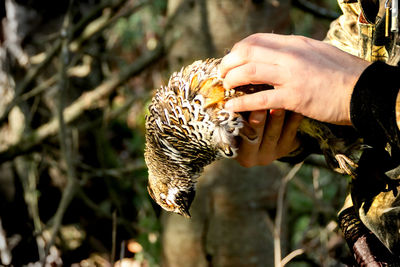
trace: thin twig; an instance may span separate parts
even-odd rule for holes
[[[42,223],[40,219],[38,202],[37,183],[38,179],[37,166],[34,160],[28,161],[25,157],[21,160],[26,162],[25,163],[29,164],[27,176],[27,192],[29,200],[26,199],[34,225],[35,232],[37,235],[36,239],[38,247],[39,255],[44,257],[45,252],[45,248],[42,244],[43,237],[39,235],[42,231]]]
[[[83,188],[78,188],[78,197],[83,201],[86,206],[90,208],[95,212],[97,216],[108,219],[112,220],[112,215],[106,212],[93,201],[88,197],[82,189]],[[117,223],[125,227],[125,228],[129,233],[129,234],[133,236],[135,235],[135,231],[142,231],[142,232],[146,231],[134,222],[130,221],[127,220],[122,217],[118,217],[117,219]]]
[[[288,263],[294,258],[304,253],[305,252],[304,249],[297,249],[288,254],[285,258],[281,260],[281,266],[285,266]]]
[[[29,91],[21,95],[17,100],[16,104],[18,104],[40,94],[47,89],[54,85],[59,81],[60,75],[57,73],[44,81],[39,83],[39,84]],[[78,61],[81,57],[79,56],[80,57],[75,57],[73,61],[72,59],[69,65],[68,63],[68,68],[67,73],[69,76],[73,76],[69,73],[69,71]]]
[[[274,261],[275,267],[281,267],[281,239],[280,241],[281,233],[281,228],[283,216],[283,212],[285,205],[285,195],[287,184],[296,174],[299,170],[303,164],[303,162],[300,162],[292,167],[288,174],[283,178],[278,192],[277,209],[274,227]]]
[[[67,73],[67,66],[69,61],[70,53],[68,47],[71,35],[70,29],[72,12],[73,0],[70,0],[68,11],[67,11],[61,31],[62,43],[59,87],[59,95],[57,113],[57,119],[59,127],[59,135],[61,154],[67,165],[67,184],[62,194],[61,200],[52,221],[52,230],[50,239],[46,246],[46,251],[45,258],[40,260],[43,264],[49,252],[54,243],[56,235],[58,234],[65,212],[74,196],[78,185],[76,178],[76,173],[73,165],[72,154],[70,143],[70,138],[67,133],[67,129],[64,118],[65,95],[69,85],[69,81]]]
[[[121,168],[99,169],[93,168],[89,166],[82,164],[80,166],[84,171],[85,169],[85,174],[89,177],[87,178],[96,177],[100,177],[109,176],[117,178],[120,178],[139,170],[142,170],[146,168],[146,166],[142,160],[137,160],[133,162],[132,162],[127,166],[123,166],[125,167]]]
[[[153,50],[146,53],[130,65],[123,69],[119,73],[114,75],[91,91],[85,92],[69,106],[63,111],[64,120],[66,124],[70,123],[83,114],[85,111],[97,106],[99,100],[107,96],[119,86],[130,78],[138,74],[161,57],[163,53],[163,47],[161,44]],[[18,140],[6,148],[1,150],[0,151],[0,163],[10,160],[16,157],[16,156],[31,152],[34,148],[36,146],[43,142],[48,137],[56,135],[59,130],[59,124],[57,119],[52,119],[52,120],[36,129],[26,136]]]
[[[125,240],[122,240],[120,247],[119,261],[120,260],[122,260],[125,256],[125,248],[126,244]]]
[[[5,230],[3,229],[1,217],[0,220],[0,263],[6,265],[7,265],[11,264],[12,256],[11,252],[8,246],[7,241]]]
[[[21,102],[20,96],[34,80],[51,61],[57,54],[61,48],[62,44],[61,39],[57,39],[50,49],[48,49],[49,52],[47,53],[43,61],[42,61],[37,65],[31,67],[25,77],[21,82],[17,84],[15,91],[15,95],[13,99],[6,107],[4,112],[0,116],[0,125],[2,125],[7,119],[9,113],[17,104]],[[105,1],[94,10],[90,14],[79,21],[71,30],[71,36],[73,36],[78,32],[88,25],[91,21],[95,19],[98,14],[104,9],[108,7],[112,9],[118,8],[124,4],[128,0],[120,0],[116,2],[114,1]],[[97,30],[103,30],[106,28],[104,27]]]
[[[86,27],[91,21],[95,20],[102,11],[107,8],[116,9],[120,8],[127,0],[120,0],[116,1],[112,0],[105,0],[94,8],[91,12],[77,23],[73,30],[72,35],[74,35],[79,31],[80,31]]]
[[[113,109],[107,114],[107,116],[106,120],[110,121],[111,120],[118,117],[128,111],[132,106],[135,101],[145,101],[146,96],[148,96],[148,94],[133,94],[135,95],[129,97],[124,103],[123,106]],[[90,129],[97,126],[104,122],[105,118],[104,117],[100,117],[90,122],[83,123],[77,126],[78,131],[84,131],[88,129]]]
[[[111,261],[111,266],[114,266],[115,259],[116,253],[116,246],[117,228],[117,211],[114,211],[112,214],[112,241],[111,256],[110,263]]]
[[[40,258],[44,257],[45,252],[45,248],[43,238],[40,234],[42,233],[42,223],[40,219],[38,204],[37,182],[38,178],[37,167],[37,163],[33,157],[19,157],[13,162],[14,164],[15,170],[22,186],[25,203],[26,203],[30,217],[32,218],[34,229],[34,234],[36,235],[36,239],[37,247]]]
[[[270,231],[272,236],[274,236],[274,230],[275,232],[274,227],[275,229],[274,223],[271,217],[267,212],[266,214],[265,221],[267,226]]]
[[[113,16],[109,13],[105,12],[102,16],[88,24],[82,34],[75,40],[70,44],[70,48],[72,52],[77,51],[82,45],[86,41],[92,38],[98,34],[102,32],[111,25],[115,23],[118,19],[132,15],[143,7],[150,3],[147,1],[140,1],[140,2],[131,7],[123,8]]]
[[[305,183],[299,179],[295,179],[294,181],[293,179],[293,185],[297,187],[303,194],[310,198],[313,202],[314,207],[319,211],[322,211],[327,214],[331,215],[336,216],[337,211],[330,205],[326,203],[327,202],[322,199],[318,200],[315,196],[313,191],[309,189]]]
[[[331,171],[332,171],[332,168],[329,167],[326,162],[325,158],[321,155],[314,154],[316,155],[311,155],[306,158],[304,162],[305,165],[311,165],[311,166],[320,168],[325,169]]]
[[[13,99],[11,101],[6,107],[3,113],[0,117],[0,125],[2,125],[7,119],[9,113],[17,103],[21,102],[19,100],[20,96],[33,81],[44,68],[53,58],[57,53],[61,47],[61,42],[62,41],[58,40],[56,42],[50,50],[46,55],[45,59],[39,64],[37,66],[29,68],[29,70],[24,79],[19,83],[17,85],[15,89],[15,95]]]

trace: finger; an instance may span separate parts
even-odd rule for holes
[[[279,85],[286,79],[287,73],[284,68],[279,65],[274,64],[270,64],[263,62],[258,62],[252,61],[236,67],[232,69],[227,73],[223,82],[224,87],[228,89],[243,85],[252,84],[262,84]]]
[[[265,127],[263,139],[260,148],[260,154],[263,155],[271,154],[271,149],[274,153],[277,145],[281,135],[282,129],[284,124],[285,112],[284,110],[274,110],[276,111],[270,113],[270,115],[267,120],[267,122]]]
[[[261,134],[264,128],[264,125],[266,118],[267,111],[265,110],[259,110],[261,111],[257,111],[251,112],[251,113],[249,117],[249,123],[256,131],[260,131]]]
[[[234,45],[230,53],[225,56],[222,60],[219,67],[221,77],[225,77],[229,71],[239,66],[251,61],[262,62],[272,64],[279,64],[283,66],[288,65],[284,62],[293,60],[291,55],[293,51],[297,51],[299,46],[305,43],[315,43],[310,39],[305,37],[292,35],[283,35],[267,33],[258,33],[249,36]]]
[[[275,89],[273,90],[268,90],[251,94],[246,95],[229,100],[225,105],[225,109],[237,112],[248,111],[262,110],[271,109],[281,109],[292,110],[292,107],[288,104],[288,100],[292,99],[294,95],[290,95],[290,91],[286,89]]]
[[[267,111],[255,111],[250,114],[249,119],[249,125],[255,130],[256,134],[259,137],[255,142],[249,141],[245,138],[243,138],[240,145],[239,152],[237,159],[242,165],[251,166],[257,165],[259,147],[261,142],[261,138],[263,134]]]
[[[229,71],[237,67],[245,64],[249,62],[256,62],[274,64],[278,64],[281,53],[279,49],[273,49],[265,45],[261,46],[257,44],[251,44],[241,43],[240,45],[236,45],[230,53],[224,56],[219,66],[219,69],[221,77],[224,78]]]
[[[280,139],[278,143],[278,146],[281,150],[277,153],[281,156],[285,156],[289,153],[295,150],[300,145],[298,139],[296,138],[298,129],[304,117],[300,114],[296,113],[292,113],[287,120],[284,125],[282,133]]]

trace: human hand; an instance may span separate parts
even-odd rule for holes
[[[284,109],[293,111],[314,119],[336,124],[351,124],[350,117],[350,104],[351,96],[354,86],[362,72],[371,63],[351,55],[323,42],[300,36],[289,36],[273,34],[254,34],[235,44],[230,53],[224,57],[220,65],[221,75],[224,79],[224,87],[231,88],[247,84],[269,84],[274,86],[276,90],[269,90],[232,99],[226,103],[225,108],[236,112],[272,109]]]
[[[297,130],[303,117],[302,115],[295,113],[287,113],[283,110],[271,110],[269,114],[265,111],[255,111],[250,114],[249,119],[249,123],[253,128],[259,138],[255,141],[251,142],[243,138],[239,147],[238,155],[236,159],[242,166],[249,167],[260,165],[267,165],[277,159],[285,156],[299,147],[299,142],[296,136]],[[284,116],[288,116],[286,121]]]

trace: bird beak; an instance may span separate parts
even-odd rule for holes
[[[185,217],[186,218],[190,219],[191,217],[191,216],[188,209],[184,208],[179,208],[179,211],[177,213]]]
[[[195,195],[195,191],[193,186],[190,190],[186,191],[179,191],[176,195],[175,203],[177,208],[176,211],[179,214],[185,217],[186,218],[191,218],[191,216],[189,212],[190,207]]]

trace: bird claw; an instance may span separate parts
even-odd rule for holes
[[[337,161],[341,170],[345,172],[347,174],[351,176],[353,176],[356,168],[358,167],[358,164],[357,164],[349,158],[346,156],[342,154],[337,154],[336,153],[335,158]]]

